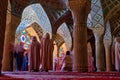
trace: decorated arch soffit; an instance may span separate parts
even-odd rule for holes
[[[33,4],[25,8],[22,14],[22,17],[21,22],[18,27],[16,31],[17,35],[18,34],[22,31],[29,26],[34,23],[38,23],[36,24],[40,25],[41,29],[42,27],[43,32],[43,36],[47,33],[51,34],[50,35],[51,38],[52,36],[52,30],[50,22],[48,17],[46,13],[40,4]]]
[[[110,24],[109,20],[106,24],[106,29],[104,37],[104,43],[111,44],[112,40],[111,30],[110,25]]]
[[[87,23],[88,28],[93,30],[94,33],[103,34],[104,30],[104,20],[102,8],[100,0],[91,0],[91,5],[92,3],[91,8],[91,10],[88,16]]]
[[[43,31],[41,27],[36,23],[34,23],[30,26],[32,26],[36,33],[39,37],[40,41],[41,41],[43,35]]]
[[[64,40],[67,50],[71,50],[72,43],[72,39],[70,33],[70,32],[66,24],[67,23],[64,23],[58,28],[57,33],[58,34],[63,38],[64,38]]]

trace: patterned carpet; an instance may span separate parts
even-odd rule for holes
[[[91,72],[87,73],[73,72],[3,72],[2,74],[4,75],[0,76],[0,80],[120,80],[120,73],[116,72],[108,72],[110,73],[106,72],[99,72],[89,73]]]

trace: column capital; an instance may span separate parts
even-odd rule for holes
[[[110,40],[104,40],[104,45],[108,45],[108,46],[112,44],[112,40],[108,39]]]
[[[75,10],[77,10],[81,8],[81,7],[85,7],[86,5],[86,0],[69,0],[69,3],[70,9]],[[82,3],[82,1],[83,1],[83,2]]]
[[[99,24],[98,24],[94,27],[96,28],[92,28],[94,35],[98,37],[104,34],[105,30],[105,28]]]
[[[81,6],[85,6],[87,2],[87,0],[69,0],[69,5],[72,6],[77,6],[75,7]]]
[[[91,1],[89,0],[68,0],[70,9],[75,10],[76,10],[87,7],[86,9],[89,13],[91,9]]]

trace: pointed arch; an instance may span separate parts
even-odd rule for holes
[[[62,38],[63,36],[67,49],[67,50],[71,50],[72,44],[72,38],[69,30],[66,24],[64,23],[58,28],[57,32]]]
[[[52,34],[52,30],[51,26],[50,21],[46,13],[40,4],[33,4],[31,5],[30,5],[24,9],[23,14],[22,12],[22,17],[21,22],[18,27],[16,31],[17,34],[23,30],[27,27],[34,23],[36,23],[41,26],[41,27],[43,31],[43,36],[47,33],[49,33],[51,38]]]

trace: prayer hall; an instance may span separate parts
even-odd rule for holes
[[[0,80],[120,80],[120,0],[0,0]]]

